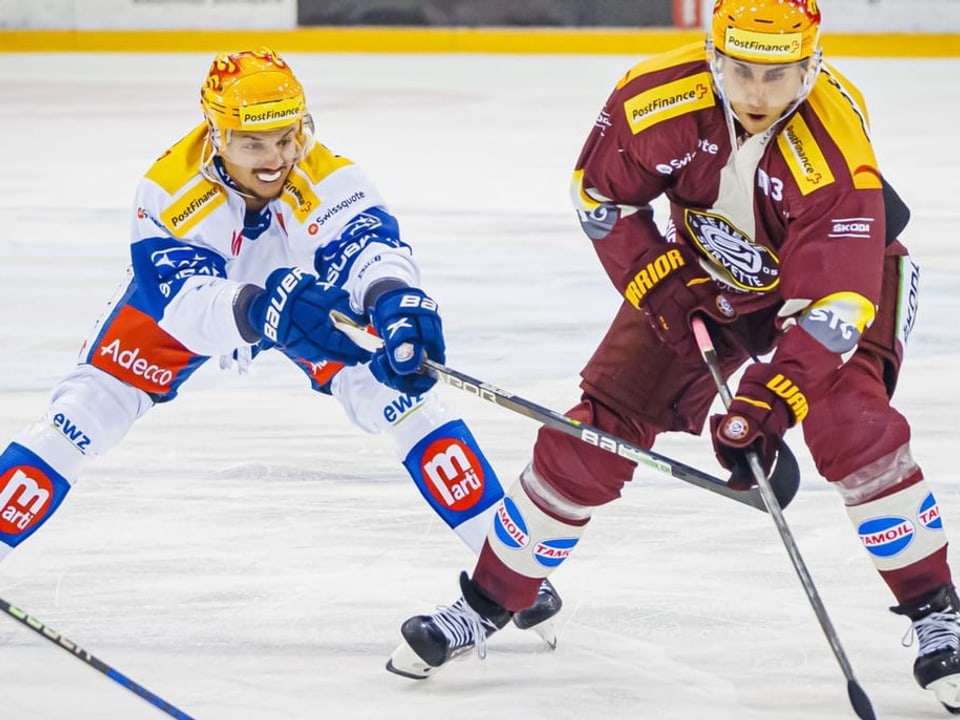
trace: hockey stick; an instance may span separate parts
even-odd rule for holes
[[[852,668],[813,581],[785,519],[772,488],[755,451],[747,450],[745,455],[764,502],[774,522],[824,633],[847,680],[848,697],[857,716],[863,720],[876,720],[870,700],[855,678]],[[715,349],[707,327],[701,318],[695,317],[692,322],[695,337],[702,356],[714,380],[725,408],[729,408],[733,398],[720,369]],[[781,451],[787,446],[781,442]]]
[[[746,491],[734,490],[728,487],[725,481],[652,451],[640,448],[623,439],[592,426],[580,422],[429,359],[424,359],[420,372],[426,372],[448,385],[527,417],[579,439],[584,442],[676,478],[762,511],[767,511],[762,497],[756,487]],[[776,495],[781,507],[786,507],[797,492],[799,485],[799,475],[795,459],[788,453],[778,465],[771,477],[771,482],[776,488]],[[381,347],[382,339],[368,333],[346,316],[334,310],[330,315],[335,326],[358,345],[372,352]]]
[[[168,715],[179,720],[195,720],[194,718],[146,689],[63,636],[15,606],[0,598],[0,610],[67,652],[81,660],[156,707]]]

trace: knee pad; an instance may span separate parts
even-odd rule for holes
[[[425,406],[426,400],[432,393],[421,396],[406,395],[378,382],[367,365],[346,366],[336,374],[330,385],[331,394],[340,402],[347,416],[354,425],[371,434],[391,431],[401,444],[410,436],[407,448],[400,447],[401,454],[405,454],[408,449],[420,437],[412,437],[417,431],[406,431],[407,422]],[[422,420],[418,417],[411,425],[421,425],[430,419]],[[444,419],[436,424],[442,424]]]
[[[480,552],[494,507],[503,495],[503,489],[497,476],[466,424],[445,405],[434,391],[415,396],[400,393],[378,382],[366,366],[353,366],[342,369],[333,380],[331,390],[353,423],[370,433],[387,433],[393,440],[404,465],[424,499],[443,521],[476,553]]]
[[[135,421],[153,406],[149,396],[92,366],[82,365],[76,368],[55,386],[51,393],[50,404],[40,420],[28,426],[15,436],[14,441],[37,455],[73,484],[85,459],[101,455],[119,443]]]
[[[539,474],[550,487],[571,502],[583,506],[599,506],[618,498],[625,483],[632,479],[636,463],[559,431],[544,426],[538,433],[533,455],[533,464]],[[615,413],[593,399],[587,398],[565,414],[582,423],[592,425],[643,447],[651,447],[654,436],[652,432],[645,436],[643,431],[629,424]]]
[[[904,416],[891,406],[881,375],[880,365],[868,356],[855,355],[840,371],[844,375],[828,396],[812,404],[808,418],[803,424],[804,438],[820,474],[829,481],[838,484],[848,505],[854,505],[880,494],[888,486],[904,481],[916,467],[909,458],[910,427]]]
[[[424,499],[446,524],[455,531],[474,552],[479,554],[494,508],[503,496],[503,488],[496,474],[469,429],[462,420],[456,419],[445,423],[427,433],[410,450],[404,459],[403,463]]]

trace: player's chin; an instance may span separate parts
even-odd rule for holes
[[[754,135],[765,131],[776,121],[777,117],[773,114],[753,113],[746,112],[741,114],[741,122],[747,131]]]

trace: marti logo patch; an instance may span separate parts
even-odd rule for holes
[[[455,511],[461,512],[469,509],[479,502],[484,493],[485,479],[481,463],[472,449],[466,444],[455,438],[445,437],[435,441],[426,448],[422,456],[421,469],[431,495],[442,505]]]
[[[913,541],[916,532],[914,524],[908,519],[897,516],[890,516],[870,519],[859,525],[858,532],[861,540],[869,553],[878,557],[886,558],[897,554],[904,550]]]
[[[939,508],[937,501],[932,493],[929,493],[919,506],[918,513],[918,518],[922,526],[929,530],[943,530],[943,526]]]
[[[537,562],[546,567],[553,568],[561,564],[570,554],[578,542],[578,538],[559,538],[541,541],[534,548],[533,555]]]
[[[510,497],[504,497],[497,510],[494,522],[494,530],[497,537],[506,547],[518,550],[527,546],[530,541],[528,530],[524,519],[515,502]]]
[[[54,495],[54,486],[52,480],[40,469],[29,466],[17,466],[7,471],[0,479],[0,534],[6,534],[15,536],[28,531],[42,520],[50,508]]]

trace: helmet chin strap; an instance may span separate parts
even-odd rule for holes
[[[223,150],[229,142],[231,130],[222,130],[216,126],[208,119],[208,129],[201,152],[200,174],[209,181],[222,185],[227,185],[214,165],[214,158],[218,156],[223,160]],[[298,152],[292,164],[298,163],[306,154],[315,142],[314,134],[314,123],[311,115],[308,113],[303,116],[300,129],[297,135]],[[246,191],[234,180],[229,186],[231,190],[245,198],[259,201],[264,199]]]

